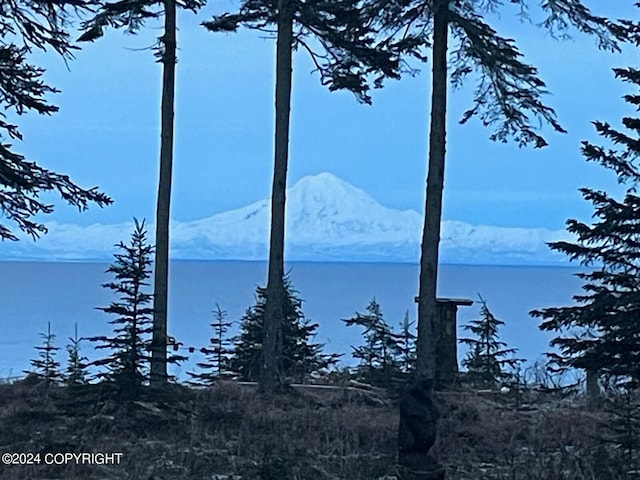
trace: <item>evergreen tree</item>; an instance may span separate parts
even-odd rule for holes
[[[309,53],[323,83],[331,90],[345,89],[353,92],[360,101],[370,103],[370,78],[379,87],[384,77],[398,78],[400,66],[398,55],[401,50],[415,51],[413,37],[409,35],[394,43],[388,38],[380,41],[376,27],[380,9],[387,2],[375,0],[335,0],[307,2],[299,0],[242,0],[238,13],[218,15],[203,25],[211,31],[235,31],[241,26],[264,31],[276,31],[275,131],[268,274],[265,298],[263,352],[260,379],[260,390],[271,393],[278,390],[282,374],[276,367],[283,364],[280,338],[287,293],[284,283],[285,190],[287,181],[292,74],[292,51],[299,46]]]
[[[66,348],[67,348],[68,356],[66,372],[64,379],[65,384],[69,386],[73,386],[86,383],[87,372],[86,369],[88,359],[80,354],[80,345],[82,338],[78,338],[77,327],[77,323],[75,324],[74,337],[69,338],[69,343]]]
[[[338,355],[327,355],[322,353],[323,344],[310,343],[318,328],[318,323],[311,323],[304,315],[302,311],[302,301],[286,276],[283,282],[287,295],[283,310],[284,314],[281,333],[282,351],[280,371],[291,381],[300,383],[304,382],[307,376],[312,373],[328,367],[337,361]],[[247,381],[255,381],[260,378],[263,350],[262,344],[266,298],[266,289],[259,286],[256,290],[256,305],[248,308],[240,323],[240,334],[236,337],[234,354],[231,363],[232,370],[239,375],[240,380]]]
[[[102,285],[118,294],[119,299],[106,307],[97,308],[116,317],[110,322],[114,327],[114,335],[93,337],[89,341],[100,342],[97,349],[108,349],[113,352],[106,358],[94,361],[92,365],[107,367],[107,373],[100,373],[99,377],[115,382],[128,395],[135,396],[139,387],[148,380],[148,370],[150,342],[152,308],[148,306],[153,296],[145,291],[149,284],[151,257],[154,248],[148,244],[144,221],[140,223],[134,218],[135,227],[129,245],[121,242],[117,245],[121,252],[114,254],[115,261],[106,271],[114,275],[114,281]]]
[[[398,364],[401,373],[406,374],[410,373],[415,369],[416,353],[416,347],[415,322],[409,320],[409,311],[407,310],[400,324],[400,331],[398,335],[398,347],[399,353]]]
[[[212,385],[216,379],[229,373],[231,357],[234,351],[232,347],[232,342],[227,336],[228,329],[232,326],[232,322],[226,322],[227,312],[221,309],[220,305],[216,303],[216,310],[213,311],[214,317],[214,322],[210,324],[214,331],[214,335],[210,340],[210,346],[201,348],[200,352],[206,356],[207,362],[196,363],[203,372],[198,373],[188,372],[189,376],[196,380],[194,383],[199,384]]]
[[[356,316],[349,319],[342,319],[347,326],[357,325],[364,329],[363,335],[365,339],[365,345],[353,348],[352,356],[361,360],[356,372],[363,381],[373,384],[389,387],[392,379],[398,376],[400,368],[398,358],[401,354],[400,337],[392,331],[391,327],[385,321],[379,304],[373,297],[366,309],[367,313],[363,314],[356,312]]]
[[[458,341],[469,346],[470,350],[462,363],[468,370],[468,375],[473,382],[486,387],[494,387],[510,377],[509,373],[505,371],[505,367],[515,369],[521,360],[515,359],[511,356],[518,350],[511,348],[505,348],[507,344],[499,340],[498,329],[504,322],[496,318],[488,308],[485,300],[479,296],[481,304],[481,318],[472,321],[463,328],[475,336],[471,338],[463,338]],[[504,358],[510,356],[512,358]]]
[[[572,219],[567,221],[567,230],[577,237],[575,242],[562,241],[549,244],[552,249],[568,255],[571,261],[579,261],[583,267],[593,266],[594,270],[575,274],[584,281],[583,293],[573,297],[577,305],[531,311],[531,315],[542,320],[540,329],[559,333],[550,343],[559,349],[559,353],[550,354],[553,361],[561,368],[571,367],[589,370],[614,379],[640,381],[640,269],[640,197],[635,193],[640,177],[637,161],[640,151],[640,117],[624,117],[622,123],[627,131],[617,130],[607,123],[594,122],[598,134],[613,144],[613,148],[605,148],[583,141],[582,152],[587,161],[597,162],[616,173],[620,183],[628,187],[623,200],[617,200],[605,192],[582,187],[582,196],[594,205],[594,221],[591,225]],[[640,69],[614,69],[615,76],[640,88]],[[625,99],[635,110],[640,104],[640,93],[625,95]]]
[[[31,111],[45,116],[57,112],[58,107],[49,103],[45,97],[58,91],[43,81],[43,69],[29,62],[29,57],[33,49],[54,50],[66,59],[70,59],[73,46],[69,41],[67,26],[72,12],[86,10],[92,3],[81,0],[61,0],[54,2],[33,1],[29,2],[2,2],[2,13],[0,17],[0,125],[0,209],[5,219],[16,224],[18,228],[35,239],[47,231],[39,216],[53,212],[53,206],[43,202],[39,195],[43,192],[56,191],[65,202],[84,211],[90,202],[103,206],[110,204],[112,200],[95,188],[84,189],[72,182],[69,177],[44,168],[13,150],[12,142],[24,140],[20,128],[9,120],[7,116],[19,116]],[[16,234],[5,224],[0,224],[0,240],[18,240]]]
[[[240,333],[235,339],[235,345],[234,352],[231,362],[231,370],[236,373],[241,381],[256,381],[259,376],[261,366],[262,350],[262,338],[264,307],[264,289],[259,286],[256,290],[256,304],[246,310],[244,315],[240,320]]]
[[[176,33],[177,29],[176,10],[178,6],[195,12],[204,4],[204,0],[118,0],[113,2],[101,0],[99,12],[83,25],[85,31],[79,41],[93,41],[102,36],[105,27],[123,28],[129,33],[135,33],[142,27],[146,20],[164,17],[163,33],[155,49],[156,56],[163,67],[161,107],[161,121],[160,168],[157,199],[156,216],[153,311],[153,330],[151,368],[151,381],[156,385],[161,385],[167,382],[167,364],[172,362],[167,356],[167,313],[169,262],[169,232],[174,133],[174,109],[176,54],[177,48]]]
[[[54,346],[55,335],[51,333],[50,322],[48,322],[47,334],[39,333],[42,340],[42,345],[35,347],[39,354],[39,358],[31,360],[31,364],[34,370],[32,371],[26,371],[23,373],[32,374],[43,381],[47,387],[54,385],[61,380],[60,368],[60,364],[56,359],[56,354],[59,348]]]

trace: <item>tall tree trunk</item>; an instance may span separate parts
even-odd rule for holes
[[[431,397],[436,373],[436,351],[439,334],[437,316],[436,289],[445,159],[447,72],[448,0],[434,0],[433,64],[430,136],[426,199],[420,266],[416,371],[413,381],[407,385],[400,398],[399,407],[400,419],[398,437],[399,462],[402,468],[399,475],[399,479],[443,480],[446,472],[429,453],[437,437],[438,412]]]
[[[164,0],[165,13],[164,22],[164,34],[162,41],[164,49],[161,60],[163,67],[163,78],[161,108],[161,135],[160,168],[156,215],[156,235],[154,285],[154,308],[151,367],[150,375],[151,385],[160,386],[167,382],[167,315],[169,252],[169,231],[173,152],[174,126],[175,69],[176,61],[176,5],[175,0]]]
[[[264,316],[262,356],[263,360],[260,377],[260,390],[265,393],[274,393],[280,389],[282,382],[281,373],[281,351],[282,347],[281,328],[286,294],[283,282],[284,272],[285,199],[288,161],[290,108],[292,73],[293,18],[291,0],[278,0],[278,27],[276,51],[275,126],[275,141],[274,170],[271,201],[271,216],[268,278]]]
[[[446,142],[447,57],[448,15],[449,0],[435,0],[434,17],[431,117],[429,148],[429,158],[426,195],[426,200],[420,263],[417,353],[416,373],[431,379],[435,378],[436,368],[437,316],[436,292],[443,195]]]

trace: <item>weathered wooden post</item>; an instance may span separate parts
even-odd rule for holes
[[[457,335],[457,310],[459,306],[470,306],[474,303],[471,299],[457,298],[437,298],[437,306],[438,310],[436,330],[437,339],[436,342],[436,387],[438,388],[453,383],[458,373],[458,369],[457,348],[458,344]],[[418,302],[418,297],[415,297],[415,301]]]
[[[597,405],[600,399],[600,388],[598,380],[599,380],[599,372],[594,369],[585,369],[586,379],[586,388],[587,402],[590,407],[593,407]]]

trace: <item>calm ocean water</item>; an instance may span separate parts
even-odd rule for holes
[[[77,322],[80,336],[84,337],[109,333],[109,316],[94,308],[108,305],[115,297],[100,285],[112,279],[105,271],[107,264],[83,263],[0,262],[0,378],[18,375],[29,366],[29,360],[37,356],[35,346],[40,344],[39,332],[45,332],[50,321],[59,348],[58,359],[64,364],[66,360],[65,346]],[[305,315],[321,325],[316,340],[326,344],[325,351],[345,353],[344,360],[350,363],[350,346],[361,343],[360,331],[354,327],[346,328],[341,320],[363,311],[370,300],[375,296],[389,324],[398,325],[407,309],[411,319],[415,319],[417,310],[414,300],[418,287],[418,266],[409,264],[293,263],[288,266],[293,284],[303,298]],[[443,265],[440,270],[439,295],[445,297],[463,297],[477,300],[477,293],[481,294],[496,317],[507,323],[501,330],[501,339],[518,350],[518,356],[534,360],[548,350],[550,335],[537,330],[537,321],[527,315],[531,309],[572,304],[571,296],[580,291],[580,281],[573,275],[578,269],[553,267]],[[229,314],[229,319],[237,321],[254,301],[255,287],[266,282],[266,264],[262,262],[177,261],[172,263],[170,274],[169,333],[188,346],[205,347],[211,334],[211,313],[217,301]],[[458,328],[479,315],[478,302],[471,307],[460,307],[458,315]],[[195,354],[191,361],[172,372],[181,375],[202,359]],[[94,358],[93,346],[84,342],[82,354]]]

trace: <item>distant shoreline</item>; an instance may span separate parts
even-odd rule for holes
[[[573,265],[569,263],[547,263],[534,264],[522,263],[464,263],[442,262],[440,266],[495,268],[552,268],[572,270],[584,270],[578,265]],[[415,262],[389,261],[351,261],[329,260],[285,260],[285,264],[292,265],[316,265],[320,264],[343,265],[405,265],[409,267],[418,267],[419,263]],[[36,259],[27,258],[23,259],[0,259],[0,263],[9,263],[13,264],[28,263],[33,263],[44,264],[48,263],[63,264],[91,264],[95,265],[106,264],[110,264],[113,260],[112,258],[80,259]],[[235,264],[266,264],[267,260],[222,259],[221,259],[171,259],[171,263],[216,263]]]

